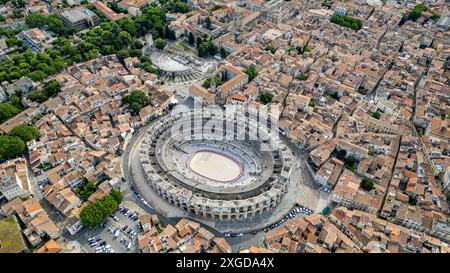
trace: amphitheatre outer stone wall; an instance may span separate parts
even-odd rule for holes
[[[202,115],[204,122],[212,121],[223,122],[223,115],[212,109],[204,109],[201,113],[190,111],[166,117],[158,121],[146,134],[140,145],[139,151],[141,164],[149,186],[163,198],[172,204],[198,216],[210,219],[229,220],[235,220],[254,219],[256,216],[275,208],[286,192],[290,177],[292,161],[292,154],[289,148],[281,141],[275,138],[263,141],[257,137],[250,141],[229,140],[209,138],[202,132],[202,137],[198,138],[199,132],[188,127],[193,139],[185,139],[186,135],[182,132],[176,133],[170,130],[174,125],[199,120],[196,115]],[[204,150],[215,151],[230,159],[240,163],[242,168],[241,172],[236,178],[224,183],[198,174],[187,167],[193,153]],[[278,148],[272,151],[261,151],[260,147],[264,142]],[[228,121],[232,121],[236,125],[238,121],[235,117],[227,117]],[[226,133],[218,130],[215,135],[222,135]],[[249,130],[247,134],[251,134],[253,130]]]

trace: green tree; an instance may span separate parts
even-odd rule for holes
[[[16,10],[15,9],[12,13],[12,16],[10,16],[14,19],[21,18],[25,16],[20,12]]]
[[[130,105],[130,109],[131,109],[133,113],[138,114],[141,109],[143,108],[141,104],[138,102],[132,102]]]
[[[130,55],[129,51],[127,49],[123,49],[117,52],[117,55],[120,59],[124,59],[129,57]]]
[[[34,126],[26,125],[20,125],[15,127],[10,131],[9,135],[15,137],[17,137],[24,141],[26,143],[31,140],[39,138],[39,132]]]
[[[368,178],[364,177],[361,182],[361,186],[364,190],[369,191],[373,189],[374,184],[373,180],[372,180]]]
[[[60,91],[62,87],[62,84],[55,80],[51,80],[45,84],[42,90],[46,96],[51,97],[56,96]]]
[[[258,76],[258,72],[254,66],[250,66],[245,72],[249,77],[249,81],[251,81]]]
[[[20,113],[20,109],[19,109],[8,102],[4,102],[6,103],[0,103],[0,123],[2,123],[14,116]]]
[[[211,78],[207,78],[202,85],[203,87],[207,89],[210,88],[211,82]]]
[[[330,97],[334,98],[335,100],[339,100],[339,96],[338,92],[334,92],[330,94]]]
[[[142,49],[144,45],[139,41],[137,40],[135,40],[133,44],[133,46],[137,49]]]
[[[226,50],[222,47],[220,49],[220,54],[222,58],[226,58],[227,56]]]
[[[409,13],[408,18],[409,20],[416,21],[421,15],[421,11],[415,10],[413,10]]]
[[[347,151],[342,149],[343,150],[337,150],[336,153],[336,158],[337,158],[342,161],[344,161],[346,157]]]
[[[120,204],[121,203],[123,199],[123,195],[120,191],[116,190],[113,189],[110,194],[114,199],[117,203],[118,204]]]
[[[167,29],[166,28],[167,37],[168,39],[173,41],[176,40],[176,36],[175,31],[174,31],[170,29],[168,28],[170,27],[166,27]]]
[[[408,20],[417,21],[415,20],[419,19],[422,13],[423,12],[428,10],[428,7],[426,5],[422,4],[418,4],[412,9],[408,15]]]
[[[83,208],[80,214],[80,218],[83,226],[90,228],[94,227],[100,224],[104,219],[118,208],[118,202],[110,195],[108,195],[90,204]]]
[[[169,29],[166,19],[166,12],[176,10],[183,12],[188,10],[186,3],[180,0],[165,1],[164,6],[149,5],[141,10],[142,14],[135,17],[126,18],[117,22],[103,21],[99,28],[91,28],[87,32],[79,33],[77,39],[65,39],[75,32],[66,27],[57,14],[48,15],[36,13],[27,15],[25,22],[29,28],[43,28],[54,32],[58,37],[53,42],[53,48],[35,54],[30,50],[10,54],[10,58],[0,61],[2,68],[0,72],[0,82],[6,81],[11,82],[23,76],[27,76],[36,81],[40,81],[63,70],[66,65],[70,65],[103,55],[116,54],[120,51],[123,55],[140,56],[136,50],[143,47],[135,37],[140,37],[151,31],[159,38],[175,39],[175,33]],[[7,46],[22,46],[22,42],[15,37],[17,31],[9,35],[10,30],[0,30],[3,35],[7,34]],[[35,92],[32,96],[37,101],[44,100],[42,93]],[[215,52],[215,47],[208,47],[206,52]],[[147,69],[155,69],[147,65]]]
[[[13,6],[13,7],[17,8],[21,8],[25,7],[25,6],[27,3],[27,1],[23,0],[12,0],[11,2]]]
[[[206,29],[210,29],[211,27],[212,22],[210,17],[208,15],[205,19],[205,25]]]
[[[161,39],[157,39],[156,41],[155,39],[155,44],[156,48],[160,49],[161,50],[165,48],[167,44],[166,40]]]
[[[270,51],[273,55],[276,51],[276,48],[272,45],[267,45],[264,49],[267,51]]]
[[[103,22],[100,24],[100,28],[103,30],[107,31],[111,31],[112,29],[111,24],[108,22]],[[112,3],[113,2],[109,2],[108,4]]]
[[[25,21],[28,26],[32,28],[36,27],[41,28],[45,26],[47,26],[49,30],[55,33],[59,36],[63,36],[67,37],[75,32],[71,29],[65,26],[62,20],[57,14],[53,14],[49,16],[44,14],[34,13],[27,15]]]
[[[129,55],[132,57],[141,57],[142,55],[142,50],[138,49],[134,49],[129,51]]]
[[[206,44],[202,43],[198,48],[198,56],[200,57],[204,57],[208,55],[208,49]]]
[[[186,13],[190,11],[190,10],[186,2],[181,0],[160,0],[159,2],[161,5],[163,7],[171,12],[178,13]]]
[[[138,114],[141,109],[146,106],[150,104],[151,100],[147,95],[145,92],[139,90],[135,90],[130,93],[130,94],[123,97],[122,102],[123,104],[127,104],[130,108],[134,114]]]
[[[381,112],[376,111],[378,112],[373,112],[371,116],[376,119],[380,119],[381,114],[379,113]]]
[[[129,17],[126,18],[119,21],[119,25],[122,30],[126,32],[132,36],[135,36],[136,34],[136,27],[133,20]]]
[[[17,156],[25,153],[26,149],[26,145],[20,138],[16,137],[4,136],[0,136],[0,160],[4,160],[11,159],[17,157]]]
[[[223,7],[220,5],[216,5],[212,7],[211,10],[211,11],[215,11],[220,9]]]
[[[47,96],[41,91],[39,90],[35,90],[28,93],[27,98],[32,101],[35,102],[41,103],[46,101],[47,100]]]
[[[49,98],[51,97],[55,97],[60,91],[62,87],[62,84],[55,80],[50,80],[52,81],[47,82],[41,90],[35,90],[29,93],[28,92],[27,98],[32,101],[35,102],[41,103],[45,101]]]
[[[434,11],[432,11],[432,15],[431,15],[430,19],[435,21],[439,19],[440,17],[440,15]]]
[[[97,49],[92,49],[88,52],[87,57],[89,59],[94,59],[99,57],[100,55],[99,50]]]
[[[189,44],[193,45],[195,42],[195,38],[194,36],[190,31],[188,35],[188,40]]]
[[[207,89],[210,88],[211,84],[212,78],[207,78],[203,84],[202,86]],[[218,76],[216,76],[214,77],[215,85],[218,86],[222,85],[222,82],[220,77]]]
[[[120,31],[117,37],[117,41],[120,46],[123,47],[127,46],[131,44],[133,40],[130,34],[131,33],[129,33],[125,31]]]
[[[22,41],[21,41],[15,36],[11,36],[13,37],[8,37],[5,42],[6,42],[6,43],[9,47],[16,46],[22,46]]]
[[[117,13],[128,13],[127,9],[124,9],[118,6],[118,4],[116,2],[112,1],[113,2],[108,2],[107,5],[109,8]]]
[[[46,78],[47,75],[42,71],[38,70],[37,70],[35,71],[34,71],[28,74],[28,75],[33,81],[37,82],[41,81]]]
[[[343,159],[345,168],[353,172],[356,172],[355,164],[356,165],[358,164],[358,160],[353,155],[349,155]]]
[[[90,196],[95,192],[96,188],[94,184],[87,182],[85,182],[85,183],[76,189],[77,194],[79,195],[81,200],[86,201],[87,201]]]
[[[217,52],[217,48],[213,45],[212,41],[208,41],[207,44],[208,53],[210,56],[214,56]]]
[[[330,22],[349,28],[350,28],[357,31],[358,30],[362,28],[362,21],[358,19],[354,18],[344,15],[335,14],[330,18]]]
[[[15,107],[21,110],[25,109],[24,108],[23,104],[22,106],[21,98],[22,100],[21,96],[17,95],[13,95],[9,97],[9,103]]]
[[[201,47],[199,46],[203,43],[203,39],[201,37],[197,37],[196,43],[198,48],[199,47]]]
[[[263,105],[270,103],[272,101],[273,95],[270,93],[264,93],[260,95],[259,98],[262,104],[265,104]]]

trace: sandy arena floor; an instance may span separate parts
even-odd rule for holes
[[[196,173],[206,178],[220,182],[229,182],[234,180],[240,176],[242,172],[242,165],[238,162],[224,155],[215,152],[207,151],[198,151],[191,157],[188,163],[190,169]]]

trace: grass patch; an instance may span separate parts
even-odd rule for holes
[[[176,43],[171,47],[177,50],[182,51],[189,53],[194,53],[192,49],[182,42],[177,42],[179,43]]]
[[[16,253],[21,251],[26,248],[25,244],[15,218],[15,216],[12,216],[0,221],[0,253]]]

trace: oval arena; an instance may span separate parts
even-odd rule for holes
[[[139,146],[139,159],[148,185],[161,197],[172,204],[198,217],[217,220],[237,220],[252,219],[276,207],[280,202],[287,189],[290,178],[292,159],[292,153],[289,148],[268,130],[256,130],[263,126],[255,120],[249,123],[249,127],[245,131],[245,137],[242,141],[226,137],[225,125],[221,126],[215,126],[213,130],[204,129],[205,125],[211,123],[220,124],[233,124],[233,131],[237,131],[241,120],[234,115],[225,118],[221,110],[204,109],[200,111],[187,111],[159,119],[145,134]],[[262,149],[262,147],[274,147],[271,149]]]
[[[188,162],[187,167],[193,171],[197,174],[205,178],[213,181],[222,182],[230,182],[236,179],[242,175],[243,171],[243,166],[241,163],[225,154],[222,154],[219,152],[211,150],[201,150],[196,152],[190,158]]]

